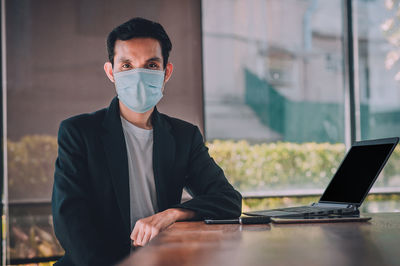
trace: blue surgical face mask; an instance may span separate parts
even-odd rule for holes
[[[160,101],[163,96],[162,91],[164,80],[165,71],[156,70],[152,70],[141,68],[137,68],[131,70],[114,73],[115,85],[118,97],[120,101],[134,112],[143,113],[151,109]]]

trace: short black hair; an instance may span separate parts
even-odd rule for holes
[[[118,26],[111,31],[108,36],[107,41],[108,60],[114,65],[114,59],[115,53],[114,49],[116,40],[123,40],[121,41],[129,40],[135,38],[153,38],[159,41],[162,50],[163,62],[164,70],[168,62],[169,54],[172,48],[172,44],[167,34],[164,29],[159,23],[155,22],[142,18],[136,17],[138,18],[133,18],[126,22]]]

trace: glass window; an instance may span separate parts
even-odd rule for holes
[[[356,0],[357,14],[356,21],[358,25],[359,70],[360,110],[361,134],[362,139],[393,137],[400,136],[400,74],[399,70],[400,62],[400,37],[399,33],[400,27],[400,20],[398,15],[400,11],[399,2],[394,0],[380,1],[366,1]],[[377,180],[376,187],[383,191],[400,191],[400,172],[399,155],[400,149],[397,148],[384,170],[383,175]]]
[[[210,149],[217,162],[222,165],[228,177],[244,195],[288,195],[318,193],[326,186],[339,164],[345,151],[344,140],[344,87],[343,28],[342,0],[324,1],[312,0],[296,1],[290,0],[222,1],[203,0],[203,13],[204,77],[206,135],[209,142]]]
[[[400,38],[398,34],[400,23],[398,16],[399,6],[393,3],[397,1],[358,1],[358,10],[357,14],[358,30],[359,62],[360,91],[361,113],[361,128],[362,138],[370,138],[389,137],[397,135],[400,130],[400,74],[399,70],[400,48]]]

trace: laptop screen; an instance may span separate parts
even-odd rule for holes
[[[386,144],[352,146],[346,157],[335,174],[320,200],[322,202],[341,202],[346,203],[361,204],[384,165],[387,158],[388,158],[395,143]]]

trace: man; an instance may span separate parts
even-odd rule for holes
[[[57,265],[111,265],[129,254],[131,248],[145,245],[158,234],[176,221],[189,220],[199,220],[207,217],[216,218],[229,218],[241,216],[241,196],[227,181],[221,168],[219,168],[210,156],[197,127],[187,122],[159,113],[155,106],[162,97],[165,85],[172,75],[173,65],[167,60],[172,46],[169,38],[161,25],[141,18],[135,18],[114,29],[109,35],[107,41],[109,60],[104,66],[105,74],[115,84],[117,95],[112,101],[109,107],[90,114],[84,114],[64,120],[60,126],[58,138],[59,150],[56,164],[52,203],[55,233],[65,251],[64,257],[58,261]],[[182,190],[185,186],[194,198],[181,204]]]

